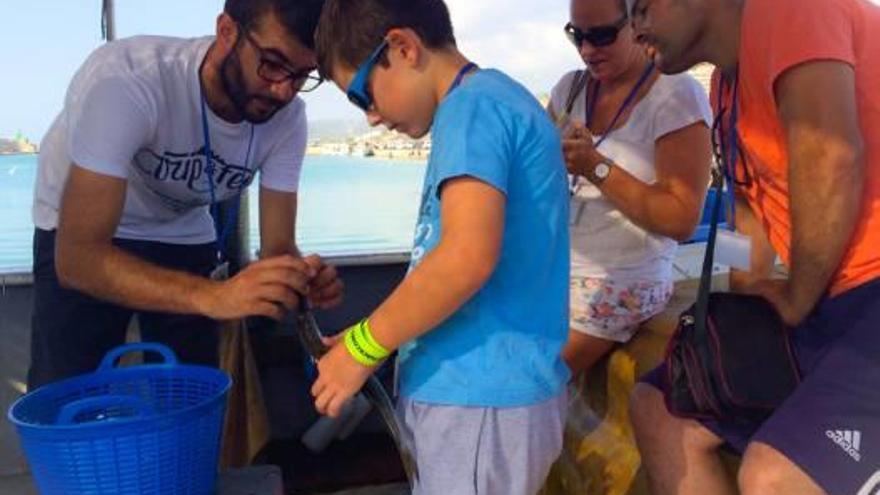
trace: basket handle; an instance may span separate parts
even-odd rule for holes
[[[61,425],[69,425],[101,421],[112,421],[121,417],[97,418],[81,422],[74,422],[75,418],[82,413],[91,410],[99,410],[113,408],[126,407],[135,410],[134,414],[126,417],[126,419],[135,418],[154,414],[154,408],[140,397],[131,395],[101,395],[103,396],[89,397],[76,400],[64,405],[60,411],[56,424]]]
[[[174,352],[166,346],[158,343],[142,342],[122,345],[111,350],[105,356],[97,369],[97,372],[109,371],[114,368],[117,360],[126,354],[139,351],[148,352],[154,352],[160,354],[164,359],[164,364],[174,366],[178,364],[178,360]]]

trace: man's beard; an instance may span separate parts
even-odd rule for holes
[[[263,124],[271,118],[288,103],[269,97],[249,94],[246,89],[240,60],[237,50],[233,50],[222,62],[220,71],[221,81],[224,91],[238,113],[247,121],[254,124]],[[263,112],[257,112],[251,108],[251,104],[258,101],[263,101],[270,104],[273,108]]]

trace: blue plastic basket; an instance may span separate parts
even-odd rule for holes
[[[48,385],[24,396],[12,405],[7,416],[16,426],[38,488],[43,495],[175,494],[198,495],[213,493],[216,485],[218,458],[227,393],[232,380],[225,373],[213,368],[179,364],[173,351],[159,344],[142,343],[122,346],[108,353],[96,372]],[[121,367],[115,367],[116,361],[125,354],[137,351],[158,352],[164,359],[163,363]]]

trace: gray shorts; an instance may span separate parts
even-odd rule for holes
[[[419,471],[419,481],[414,490],[413,495],[533,495],[542,487],[552,465],[561,453],[563,429],[567,407],[567,393],[563,392],[559,396],[532,406],[509,408],[493,408],[446,406],[422,403],[401,398],[398,408],[406,428],[405,434],[413,447]]]

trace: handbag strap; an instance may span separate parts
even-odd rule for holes
[[[729,112],[730,116],[727,130],[728,136],[724,140],[725,130],[723,125],[719,125],[721,160],[719,166],[722,170],[715,169],[712,189],[715,193],[710,218],[710,227],[702,269],[697,301],[694,312],[695,328],[694,336],[698,344],[706,344],[707,335],[706,326],[714,260],[714,255],[717,237],[718,226],[722,210],[725,179],[728,175],[727,171],[734,170],[738,151],[736,126],[738,118],[737,100],[738,86],[735,78],[732,87],[732,102]],[[719,103],[724,93],[725,81],[722,75],[719,85]],[[719,104],[717,111],[721,120],[720,124],[723,124],[723,112]],[[728,180],[728,187],[733,188],[734,184]]]
[[[712,275],[714,260],[714,254],[717,237],[718,224],[720,219],[723,201],[723,175],[720,174],[713,179],[714,201],[711,211],[710,228],[706,245],[706,251],[703,263],[696,307],[694,313],[697,336],[703,336],[708,310],[709,295],[711,291]]]
[[[585,86],[588,79],[586,70],[577,70],[574,76],[564,107],[564,115],[570,115],[576,99]]]

